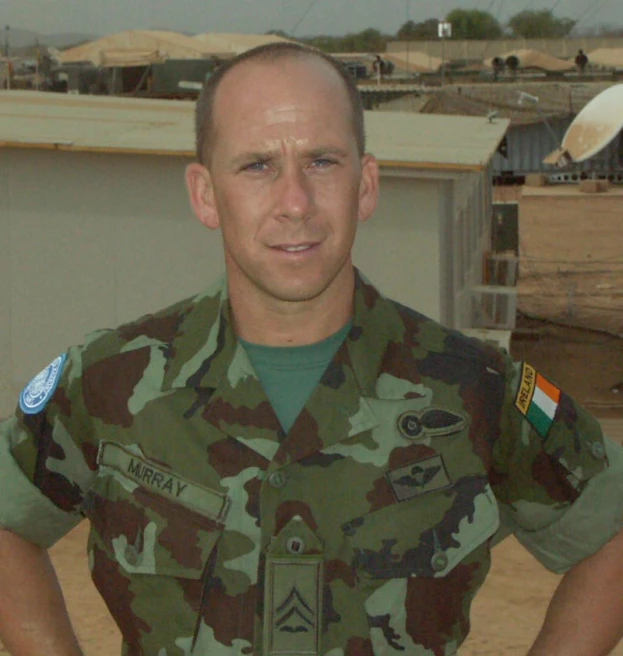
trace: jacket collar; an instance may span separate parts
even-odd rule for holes
[[[403,340],[405,326],[395,305],[386,299],[356,271],[353,326],[287,436],[283,433],[276,415],[245,351],[236,338],[231,318],[225,277],[221,279],[204,294],[194,300],[169,348],[169,362],[163,389],[192,388],[197,394],[193,410],[220,430],[279,465],[305,458],[331,445],[374,427],[379,423],[368,400],[377,397],[378,382],[388,342]]]

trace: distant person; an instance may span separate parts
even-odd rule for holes
[[[372,68],[373,68],[374,75],[380,79],[383,77],[384,71],[384,62],[381,56],[377,54],[374,60]]]
[[[575,58],[575,64],[580,74],[584,74],[588,65],[589,61],[587,56],[582,49],[579,49],[577,54]]]

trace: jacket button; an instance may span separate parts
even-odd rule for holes
[[[591,447],[591,451],[594,457],[598,459],[604,459],[606,454],[604,445],[600,442],[594,442]]]
[[[448,556],[442,552],[438,552],[433,555],[431,562],[432,569],[436,572],[441,572],[447,567],[448,563]]]
[[[286,549],[290,554],[295,555],[300,555],[304,553],[305,549],[305,543],[303,539],[299,537],[292,537],[287,540],[286,545]]]
[[[287,482],[287,475],[283,472],[279,471],[277,472],[273,472],[268,478],[269,483],[272,487],[277,489],[281,488],[285,486]]]

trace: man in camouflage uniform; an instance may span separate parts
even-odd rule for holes
[[[469,605],[489,570],[491,545],[511,531],[547,568],[565,573],[531,654],[607,654],[622,634],[623,607],[618,580],[623,568],[621,521],[623,456],[620,447],[604,440],[597,422],[541,374],[381,296],[353,267],[350,254],[357,222],[373,214],[378,194],[378,166],[365,152],[361,108],[355,88],[337,64],[294,45],[258,49],[219,69],[198,104],[198,161],[186,170],[191,202],[201,222],[223,232],[227,275],[206,292],[116,330],[97,332],[58,358],[24,389],[15,416],[0,425],[0,532],[0,629],[13,654],[80,655],[45,550],[85,517],[91,521],[89,556],[93,579],[123,634],[123,654],[163,656],[256,654],[346,656],[455,654],[469,630]]]

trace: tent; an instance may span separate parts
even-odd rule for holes
[[[595,50],[588,54],[589,65],[593,65],[616,68],[623,68],[623,48],[602,48]]]
[[[519,61],[519,69],[539,69],[547,71],[558,72],[569,71],[575,69],[575,63],[560,59],[539,51],[527,49],[518,49],[498,56],[504,61],[511,56],[515,56]],[[489,68],[493,68],[493,58],[489,58],[484,62]]]
[[[397,73],[430,73],[437,72],[443,63],[441,59],[419,51],[410,50],[408,51],[402,51],[382,53],[381,57],[385,60],[387,60],[394,64]]]
[[[89,62],[97,66],[146,66],[156,61],[162,61],[168,59],[198,59],[205,58],[215,53],[207,52],[203,44],[192,37],[169,31],[129,30],[118,34],[110,35],[82,45],[63,51],[59,56],[60,62],[64,64],[84,62]]]
[[[275,35],[267,35],[228,33],[215,33],[210,32],[197,35],[193,38],[202,44],[203,49],[216,56],[223,56],[223,53],[227,53],[227,56],[232,57],[255,47],[275,42],[294,42],[291,40]]]

